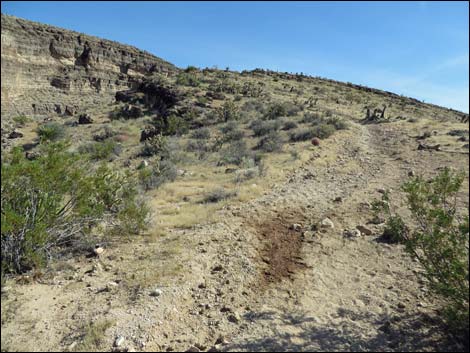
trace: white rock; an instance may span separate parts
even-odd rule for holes
[[[118,336],[115,340],[114,342],[114,346],[117,347],[119,347],[124,343],[125,339],[123,336]]]
[[[320,222],[322,228],[329,228],[333,229],[334,227],[334,223],[328,218],[326,218],[322,220],[321,223]]]
[[[157,288],[153,290],[150,293],[151,296],[157,297],[161,296],[163,292],[162,291],[161,289]]]

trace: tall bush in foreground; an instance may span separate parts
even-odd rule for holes
[[[147,208],[137,197],[134,180],[128,175],[111,169],[104,164],[96,167],[79,155],[67,152],[65,143],[51,143],[44,146],[40,157],[32,161],[27,160],[20,149],[16,149],[8,156],[2,157],[1,174],[1,252],[2,272],[20,272],[45,265],[48,259],[59,253],[73,252],[78,249],[89,239],[95,226],[104,222],[112,226],[113,230],[127,234],[139,231],[145,227]]]
[[[421,264],[424,270],[423,274],[433,291],[443,298],[447,302],[446,318],[453,329],[463,330],[468,338],[469,322],[469,224],[468,208],[465,214],[459,214],[457,207],[457,194],[463,183],[464,177],[463,173],[455,173],[446,168],[438,175],[432,179],[426,180],[421,177],[417,177],[405,183],[402,188],[406,195],[406,201],[414,222],[413,226],[407,226],[404,220],[398,215],[393,213],[390,208],[389,195],[385,192],[382,202],[376,203],[376,208],[386,213],[388,217],[385,233],[390,239],[404,244],[408,253]]]

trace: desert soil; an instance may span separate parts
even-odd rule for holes
[[[263,196],[239,206],[228,206],[217,213],[216,222],[187,229],[172,229],[163,237],[140,237],[121,244],[110,244],[100,259],[83,257],[64,261],[51,271],[35,280],[22,277],[23,283],[8,281],[2,299],[2,351],[33,351],[78,350],[90,348],[83,343],[92,328],[105,327],[97,343],[100,350],[143,351],[241,351],[433,351],[453,348],[462,349],[447,338],[438,317],[439,303],[427,290],[424,282],[416,276],[422,269],[406,255],[402,246],[379,241],[383,225],[370,223],[373,217],[370,203],[380,198],[382,189],[398,190],[410,171],[427,176],[435,175],[437,169],[446,166],[465,169],[468,176],[468,154],[417,150],[416,132],[403,127],[403,123],[367,125],[353,124],[350,129],[339,132],[316,148],[311,146],[311,158],[284,181],[275,185]],[[358,237],[345,236],[345,230],[353,230],[359,225],[371,231]],[[312,230],[317,223],[329,217],[335,227]],[[468,186],[462,194],[462,206],[468,207]]]

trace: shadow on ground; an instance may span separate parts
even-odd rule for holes
[[[247,340],[225,346],[223,351],[466,351],[469,342],[462,344],[445,334],[444,324],[438,319],[425,314],[400,314],[392,316],[383,315],[379,316],[371,313],[361,314],[349,310],[339,309],[338,316],[342,318],[335,324],[321,325],[313,318],[301,313],[280,315],[273,312],[264,312],[244,315],[247,321],[277,327],[276,333],[271,336],[263,337],[253,340]],[[378,329],[374,332],[364,332],[361,328],[361,322],[372,322]]]

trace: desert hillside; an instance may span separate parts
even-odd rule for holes
[[[407,253],[404,243],[391,239],[386,215],[379,215],[374,207],[385,196],[390,196],[386,203],[405,220],[407,229],[419,227],[407,206],[403,183],[434,178],[446,169],[462,175],[462,187],[455,193],[455,220],[463,221],[469,209],[469,114],[381,90],[297,73],[284,73],[260,69],[239,72],[216,68],[179,68],[151,54],[126,45],[1,14],[2,176],[11,183],[2,182],[2,219],[11,222],[2,227],[2,351],[444,351],[451,349],[464,351],[468,346],[443,318],[444,301],[430,289],[422,264]],[[60,216],[70,206],[74,190],[93,190],[87,175],[99,175],[100,182],[116,177],[133,183],[130,196],[119,184],[111,194],[147,210],[137,227],[142,213],[117,202],[96,217],[99,207],[78,195],[77,207],[88,202],[94,207],[70,211],[68,221],[83,210],[87,227],[74,222],[73,235],[64,234],[69,224],[41,228],[42,239],[33,237],[22,257],[12,251],[15,237],[23,236],[37,213],[27,213],[24,227],[17,234],[12,231],[21,221],[9,214],[16,204],[15,189],[27,205],[36,205],[23,190],[37,190],[27,180],[30,172],[52,196],[55,189],[65,191],[56,199]],[[47,243],[55,234],[66,237],[66,242]],[[61,157],[66,165],[77,169],[61,169]],[[38,204],[46,208],[53,196]]]

